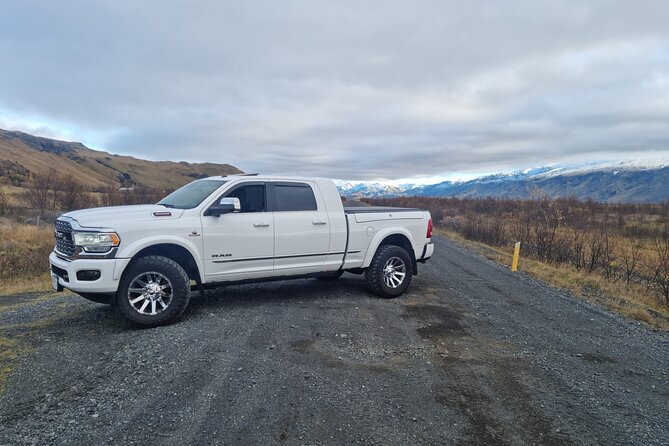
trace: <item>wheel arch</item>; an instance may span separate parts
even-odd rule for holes
[[[148,255],[161,255],[177,262],[185,269],[191,279],[198,281],[202,279],[203,266],[198,256],[198,249],[191,241],[176,237],[154,236],[135,241],[120,252],[118,257],[117,266],[114,271],[114,278],[118,280],[122,275],[132,261]]]
[[[181,266],[186,272],[191,280],[200,281],[201,277],[199,266],[195,258],[189,250],[182,245],[171,243],[158,243],[143,248],[132,256],[131,262],[137,259],[148,256],[162,256],[173,260]]]
[[[362,264],[362,268],[367,268],[370,264],[379,247],[386,245],[394,245],[399,246],[406,250],[412,260],[413,274],[417,275],[417,262],[415,253],[412,242],[411,234],[407,231],[390,229],[386,231],[380,232],[373,238],[368,251]]]

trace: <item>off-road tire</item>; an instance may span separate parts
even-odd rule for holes
[[[174,260],[161,256],[146,256],[133,261],[127,268],[122,277],[116,298],[117,306],[121,314],[133,323],[142,327],[154,327],[169,324],[179,319],[183,314],[189,303],[190,297],[190,279],[185,270]],[[128,298],[128,289],[133,279],[145,272],[156,272],[168,279],[171,284],[172,299],[164,310],[154,315],[140,314],[131,304]]]
[[[413,266],[411,257],[404,248],[394,245],[384,245],[378,248],[369,267],[366,269],[366,279],[369,289],[375,294],[384,298],[394,298],[404,293],[410,284],[413,273]],[[404,263],[405,269],[405,275],[401,283],[395,288],[388,286],[384,280],[384,268],[387,262],[394,258],[399,258]]]

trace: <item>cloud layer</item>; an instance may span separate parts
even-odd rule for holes
[[[483,172],[557,162],[609,158],[639,158],[669,155],[669,34],[665,19],[669,14],[669,4],[661,1],[462,2],[458,1],[374,2],[227,2],[215,1],[173,2],[15,1],[4,2],[0,22],[0,125],[66,135],[98,148],[155,159],[226,162],[248,171],[327,176],[354,179],[395,179],[458,172]]]

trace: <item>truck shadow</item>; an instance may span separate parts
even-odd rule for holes
[[[183,317],[184,320],[197,315],[203,312],[217,308],[230,308],[254,306],[269,304],[289,305],[327,298],[353,300],[371,296],[362,277],[347,275],[335,281],[320,281],[313,279],[300,279],[254,284],[225,286],[206,292],[204,299],[195,291],[191,296],[191,302]]]

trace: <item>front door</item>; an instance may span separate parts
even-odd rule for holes
[[[206,281],[240,280],[252,277],[261,272],[271,273],[273,269],[274,245],[274,227],[273,214],[267,211],[267,201],[266,186],[264,182],[246,182],[235,186],[218,198],[229,197],[239,198],[241,207],[240,212],[224,214],[219,217],[202,215],[203,249]]]

